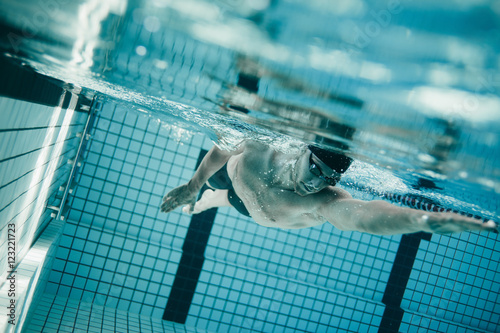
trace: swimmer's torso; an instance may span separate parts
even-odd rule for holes
[[[248,142],[243,153],[231,157],[227,164],[228,173],[236,193],[244,203],[251,216],[258,224],[269,227],[290,228],[303,228],[318,225],[326,222],[321,217],[314,213],[314,209],[305,209],[305,207],[313,208],[313,199],[316,194],[305,197],[300,196],[294,192],[294,172],[298,154],[287,154],[276,151],[266,145],[255,142]],[[303,205],[310,201],[311,205]]]

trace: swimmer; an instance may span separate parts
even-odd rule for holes
[[[355,199],[346,191],[334,186],[353,161],[348,157],[311,146],[304,145],[299,153],[285,153],[277,151],[265,144],[250,139],[240,144],[238,148],[230,152],[222,150],[215,146],[207,153],[191,180],[166,194],[161,205],[161,211],[167,213],[181,206],[186,213],[197,214],[211,208],[229,206],[235,207],[240,213],[252,217],[259,225],[289,229],[313,227],[328,222],[338,229],[345,231],[357,231],[380,235],[388,235],[412,233],[421,231],[442,234],[470,231],[487,231],[498,232],[498,225],[492,221],[483,222],[479,220],[448,212],[428,212],[397,206],[381,200],[365,201]],[[195,200],[205,184],[210,188],[204,191],[199,201]]]

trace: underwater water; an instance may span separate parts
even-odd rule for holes
[[[285,148],[295,140],[313,142],[345,152],[359,161],[345,178],[343,186],[374,189],[375,193],[391,192],[423,195],[451,208],[489,218],[498,218],[497,198],[500,191],[499,150],[500,101],[498,96],[500,49],[498,6],[494,1],[481,3],[452,1],[436,4],[432,2],[392,1],[330,3],[326,1],[244,1],[223,1],[124,1],[60,3],[56,1],[40,14],[44,2],[3,2],[5,20],[20,29],[8,35],[6,48],[16,52],[7,52],[3,56],[19,58],[42,73],[102,94],[180,130],[204,133],[227,148],[247,137],[259,138]]]
[[[0,4],[0,60],[64,82],[64,89],[97,102],[95,123],[74,193],[69,196],[70,211],[43,297],[31,311],[64,307],[106,312],[100,306],[160,319],[172,292],[191,218],[177,211],[167,216],[158,213],[162,195],[191,177],[200,151],[209,149],[213,142],[228,150],[247,137],[265,142],[280,150],[289,151],[306,141],[349,155],[356,159],[338,185],[360,199],[381,199],[421,209],[448,209],[500,222],[500,4],[496,1],[405,1],[191,0],[105,1],[29,0],[21,2],[4,0]],[[297,231],[263,229],[230,211],[219,211],[204,254],[205,260],[186,325],[209,331],[315,332],[330,331],[382,331],[389,314],[392,277],[406,271],[408,286],[395,291],[401,331],[431,331],[498,332],[500,317],[498,242],[496,235],[473,233],[428,238],[382,237],[339,232],[328,226]],[[408,267],[404,266],[406,245],[415,251]],[[30,315],[33,326],[37,315]]]

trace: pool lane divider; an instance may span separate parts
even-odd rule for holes
[[[404,315],[404,311],[401,307],[401,303],[407,286],[420,244],[422,240],[430,241],[432,235],[429,233],[420,232],[412,234],[406,234],[402,236],[396,255],[383,296],[382,303],[386,305],[379,328],[379,332],[398,332]]]
[[[204,255],[217,211],[216,207],[200,213],[192,215],[189,227],[184,242],[182,249],[182,254],[167,303],[162,319],[182,324],[185,324],[189,310],[197,285],[205,259]],[[197,168],[208,151],[202,149],[199,155],[196,167]],[[204,192],[203,188],[200,195]]]

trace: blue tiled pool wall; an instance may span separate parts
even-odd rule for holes
[[[71,208],[45,291],[47,295],[56,294],[60,297],[154,318],[162,317],[182,253],[182,247],[191,218],[178,210],[167,215],[158,212],[162,196],[172,188],[188,181],[194,172],[196,159],[201,149],[210,149],[212,143],[201,135],[192,135],[179,140],[177,130],[139,113],[125,110],[123,106],[108,102],[98,115],[91,142],[81,172],[77,177],[78,186],[70,200]],[[261,227],[231,208],[219,208],[205,254],[205,260],[185,326],[214,332],[232,330],[319,332],[324,331],[377,331],[385,309],[382,300],[401,237],[384,237],[338,231],[328,224],[320,227],[291,231]],[[464,233],[450,237],[434,235],[430,241],[422,241],[401,306],[405,311],[401,327],[409,330],[442,327],[456,328],[472,332],[498,329],[498,265],[493,261],[499,250],[496,238],[486,234]]]
[[[434,235],[430,242],[423,242],[419,249],[402,303],[402,307],[408,310],[403,321],[402,327],[417,327],[423,330],[450,331],[476,331],[498,332],[500,328],[500,267],[497,259],[500,251],[500,243],[496,235],[484,233],[463,233],[450,236]]]
[[[44,208],[48,205],[59,206],[62,194],[60,187],[67,182],[71,166],[68,161],[75,157],[80,140],[76,133],[82,132],[88,115],[86,112],[74,112],[67,109],[69,100],[77,97],[67,91],[60,99],[60,106],[48,106],[0,96],[0,167],[2,171],[0,175],[0,228],[3,235],[0,246],[1,252],[7,254],[7,225],[16,224],[15,240],[17,253],[16,263],[20,262],[30,247],[32,242],[52,219],[51,215],[52,211]],[[7,261],[7,255],[0,257],[0,267],[2,267],[2,277],[6,275]]]
[[[177,266],[176,258],[180,258],[180,251],[190,218],[174,212],[168,224],[159,213],[159,203],[167,187],[168,173],[176,175],[174,182],[170,179],[171,188],[187,181],[190,175],[181,167],[185,164],[189,165],[189,145],[182,146],[168,142],[169,130],[161,127],[159,122],[119,109],[111,103],[98,117],[91,144],[85,156],[85,163],[77,179],[78,186],[71,200],[71,209],[61,242],[59,253],[53,268],[52,284],[50,278],[47,290],[52,290],[61,295],[127,310],[132,309],[141,314],[161,316]]]
[[[175,323],[164,321],[159,318],[144,316],[134,313],[119,310],[94,304],[81,302],[56,295],[50,294],[43,294],[37,302],[36,311],[33,311],[29,320],[30,322],[23,330],[24,333],[46,332],[89,332],[93,333],[112,332],[125,332],[138,333],[149,332],[153,333],[188,332],[195,332],[195,329],[188,329],[183,325]]]

